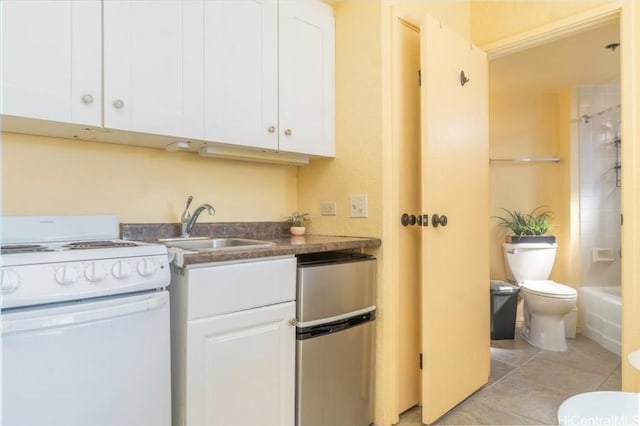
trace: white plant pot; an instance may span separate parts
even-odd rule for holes
[[[306,227],[301,227],[291,226],[290,228],[290,232],[292,235],[296,235],[301,236],[299,235],[304,235],[306,231]]]

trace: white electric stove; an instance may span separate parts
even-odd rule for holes
[[[170,272],[166,246],[119,240],[116,216],[4,216],[1,221],[2,246],[0,260],[0,299],[2,330],[2,425],[164,425],[169,426],[171,417],[170,377],[169,294],[166,289],[170,282]]]
[[[171,280],[166,246],[119,240],[117,218],[112,216],[6,216],[2,218],[2,233],[0,290],[2,294],[1,309],[107,296],[168,287]]]

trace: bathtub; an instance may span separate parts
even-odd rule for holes
[[[620,355],[621,351],[621,286],[588,286],[579,288],[579,309],[582,327],[582,334],[601,344],[602,346],[610,351]]]

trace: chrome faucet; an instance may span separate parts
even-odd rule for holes
[[[181,237],[184,238],[188,238],[200,214],[206,209],[210,215],[214,215],[215,211],[214,207],[206,203],[198,206],[192,214],[189,213],[189,207],[193,198],[192,196],[189,196],[186,205],[185,209],[181,216],[181,224],[182,228]]]

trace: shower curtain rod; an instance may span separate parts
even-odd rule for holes
[[[598,112],[594,114],[588,115],[590,114],[584,114],[577,119],[571,121],[581,121],[587,123],[588,123],[591,118],[595,116],[599,116],[604,114],[608,112],[621,107],[621,103],[613,106]]]
[[[516,158],[507,158],[489,159],[490,164],[493,163],[530,163],[543,162],[558,163],[562,160],[558,157],[520,157]]]

